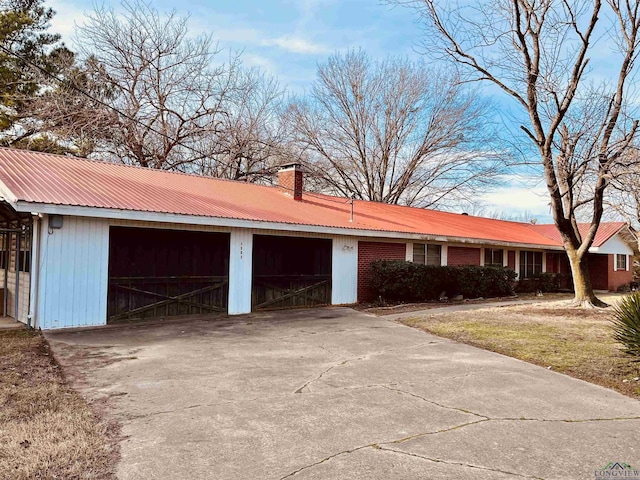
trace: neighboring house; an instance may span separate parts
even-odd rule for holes
[[[0,230],[3,250],[0,259],[4,279],[2,305],[7,315],[42,329],[97,325],[140,318],[215,313],[241,314],[263,309],[324,304],[351,304],[371,297],[368,287],[371,260],[397,259],[437,265],[503,265],[514,269],[522,279],[540,272],[568,272],[568,265],[555,227],[502,221],[458,214],[303,193],[303,173],[297,165],[281,169],[277,188],[11,149],[0,149]],[[630,255],[634,252],[622,238],[629,233],[625,223],[602,223],[589,257],[594,288],[611,290],[632,280]]]

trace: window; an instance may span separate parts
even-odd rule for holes
[[[29,242],[29,237],[24,231],[20,236],[20,254],[18,257],[18,269],[19,271],[28,273],[31,269],[31,254]]]
[[[0,235],[0,269],[7,269],[9,265],[8,262],[9,254],[10,253],[6,251],[7,247],[7,235],[8,234],[4,233]]]
[[[519,274],[520,278],[532,278],[533,276],[542,272],[542,252],[526,251],[520,251],[520,270]]]
[[[484,266],[503,266],[503,249],[497,249],[485,248],[485,257]]]
[[[423,244],[413,244],[413,262],[416,263],[430,265],[441,265],[441,245]]]
[[[621,270],[626,271],[627,269],[627,255],[623,254],[616,254],[616,270]]]

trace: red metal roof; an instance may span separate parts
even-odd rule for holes
[[[602,222],[599,226],[593,244],[594,247],[600,247],[607,241],[627,225],[625,222]],[[540,225],[532,225],[531,227],[539,233],[549,238],[558,243],[561,243],[561,236],[555,225],[551,224],[544,224]],[[591,224],[579,224],[578,228],[582,236],[586,235]]]
[[[17,201],[58,205],[89,207],[271,222],[316,226],[428,235],[546,246],[559,246],[559,236],[554,226],[510,222],[452,213],[364,201],[354,201],[354,221],[350,222],[350,200],[325,195],[305,193],[301,201],[294,200],[279,188],[102,162],[72,157],[0,148],[0,179]],[[604,242],[625,224],[602,224],[597,238]]]

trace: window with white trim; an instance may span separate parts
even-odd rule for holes
[[[542,273],[542,252],[528,251],[520,251],[520,259],[519,264],[520,268],[519,275],[520,278],[531,278],[537,274]]]
[[[485,248],[485,255],[484,266],[503,266],[503,253],[504,255],[503,249],[497,249]]]
[[[441,265],[441,246],[432,244],[413,244],[413,262],[415,263],[427,265]]]
[[[626,271],[627,269],[627,255],[625,254],[616,254],[616,269],[619,270]]]

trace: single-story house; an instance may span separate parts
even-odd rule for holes
[[[568,264],[555,226],[503,221],[460,214],[340,198],[303,191],[303,171],[295,164],[280,170],[277,186],[264,186],[48,154],[0,148],[0,267],[2,274],[0,306],[4,314],[37,328],[49,329],[98,325],[141,318],[215,313],[242,314],[264,309],[325,304],[350,304],[371,298],[368,286],[371,262],[376,259],[399,259],[438,265],[501,265],[513,268],[522,279],[540,272],[568,272]],[[632,249],[626,240],[629,231],[625,223],[603,223],[588,255],[595,289],[612,290],[632,280]]]

